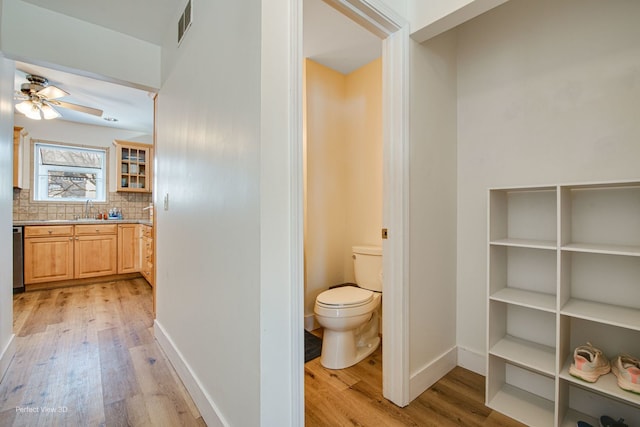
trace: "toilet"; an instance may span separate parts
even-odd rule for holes
[[[314,308],[314,313],[319,324],[324,327],[321,357],[321,365],[330,369],[344,369],[359,362],[376,350],[380,343],[379,330],[379,308],[381,303],[382,281],[382,248],[377,246],[352,246],[356,286],[351,285],[336,287],[323,292],[317,296]]]

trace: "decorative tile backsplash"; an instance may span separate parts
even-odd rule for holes
[[[83,217],[85,212],[85,203],[62,203],[34,202],[31,193],[29,189],[14,189],[13,198],[13,221],[42,220],[71,220],[77,217]],[[106,212],[115,207],[119,208],[122,211],[124,219],[149,219],[149,210],[142,210],[151,204],[153,196],[149,193],[123,193],[113,192],[108,195],[108,203],[94,203],[91,212],[93,217],[99,212]]]

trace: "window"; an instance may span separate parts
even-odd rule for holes
[[[34,201],[72,202],[90,200],[101,202],[106,202],[106,150],[71,146],[59,145],[37,142],[34,149]]]

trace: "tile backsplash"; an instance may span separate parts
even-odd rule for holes
[[[41,220],[71,220],[78,216],[82,217],[84,215],[85,203],[62,203],[34,202],[31,193],[29,189],[14,189],[13,196],[13,220],[18,221]],[[108,203],[95,203],[91,212],[92,216],[110,209],[116,207],[122,211],[124,219],[149,219],[149,210],[142,210],[151,204],[153,196],[149,193],[127,193],[111,192],[108,196]]]

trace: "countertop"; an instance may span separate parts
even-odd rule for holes
[[[153,225],[151,220],[137,219],[130,219],[114,220],[110,219],[106,220],[88,219],[81,219],[77,220],[35,220],[13,221],[13,226],[33,226],[56,225],[71,225],[94,224],[140,224],[152,226]]]

